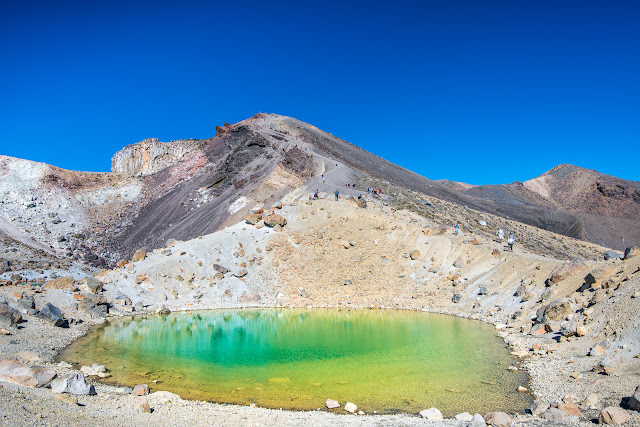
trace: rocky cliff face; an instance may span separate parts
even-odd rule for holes
[[[192,139],[184,140],[180,140],[164,143],[155,138],[150,138],[128,146],[119,151],[113,156],[111,171],[114,172],[126,173],[132,175],[149,175],[159,171],[175,164],[185,157],[189,153],[199,146],[201,141]]]

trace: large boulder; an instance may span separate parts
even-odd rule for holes
[[[331,399],[327,399],[325,403],[325,406],[329,409],[335,409],[340,407],[341,406],[339,402],[335,400]]]
[[[436,408],[431,408],[426,410],[420,411],[420,415],[428,420],[443,420],[443,416],[441,412],[441,411]]]
[[[629,398],[628,403],[629,408],[636,411],[640,411],[640,386],[638,386],[634,392],[634,394]]]
[[[105,313],[91,300],[83,300],[78,305],[78,309],[82,312],[86,314],[93,319],[103,319],[107,317]]]
[[[554,424],[562,424],[577,423],[580,417],[571,415],[557,408],[553,407],[545,411],[543,415],[544,419]]]
[[[255,225],[261,221],[262,219],[262,214],[254,213],[253,213],[245,216],[245,220],[248,224]]]
[[[60,309],[50,303],[46,303],[35,316],[49,322],[55,326],[60,327],[68,327],[67,321],[63,317]]]
[[[220,273],[224,275],[230,271],[229,269],[223,266],[217,264],[213,264],[212,267],[215,271]]]
[[[4,327],[12,326],[22,321],[22,317],[21,313],[10,306],[5,301],[0,304],[0,325]]]
[[[416,249],[414,249],[409,255],[412,260],[415,260],[420,257],[420,251]]]
[[[542,323],[548,324],[549,322],[563,321],[572,311],[570,302],[566,300],[554,300],[544,307],[537,311],[537,316],[538,320]]]
[[[583,258],[579,257],[574,259],[570,262],[561,266],[556,267],[551,273],[549,281],[553,283],[557,283],[569,277],[574,275],[587,268],[587,262]]]
[[[48,385],[56,376],[56,372],[37,365],[29,366],[24,365],[13,359],[5,359],[0,362],[0,381],[4,381],[17,384],[28,387],[43,387]]]
[[[67,393],[77,395],[96,395],[95,387],[92,385],[87,383],[83,374],[78,374],[76,375],[70,375],[56,379],[51,382],[51,388],[53,393]]]
[[[347,412],[354,413],[357,411],[357,407],[354,403],[350,402],[347,402],[344,408]]]
[[[483,417],[479,414],[475,414],[470,422],[468,426],[471,427],[486,427],[486,423]]]
[[[632,245],[634,246],[627,247],[625,250],[624,256],[624,260],[626,260],[634,257],[640,255],[640,246],[636,245]]]
[[[506,427],[510,426],[512,422],[512,418],[507,414],[503,412],[490,412],[484,415],[484,420],[487,424],[492,425],[498,427]]]
[[[145,259],[147,254],[146,255],[146,251],[142,249],[141,249],[137,251],[136,251],[133,256],[131,261],[133,262],[137,262]]]
[[[35,308],[35,300],[33,296],[22,296],[16,303],[20,309],[26,310],[30,310]]]
[[[141,396],[148,395],[149,393],[149,388],[147,384],[139,384],[134,387],[132,394],[136,396]]]
[[[103,284],[97,278],[93,277],[86,277],[81,281],[81,285],[82,285],[87,288],[88,291],[94,294],[96,294],[100,293],[103,289]]]
[[[64,276],[66,277],[57,278],[53,280],[48,281],[44,283],[43,287],[47,289],[58,289],[67,290],[72,289],[76,287],[74,278],[71,276]]]
[[[605,408],[600,412],[599,419],[599,424],[619,425],[624,423],[631,418],[630,414],[624,409],[620,407],[615,407],[612,406]]]
[[[613,259],[613,260],[617,259],[622,258],[623,255],[621,253],[611,250],[607,250],[604,254],[603,258],[605,259],[603,260],[609,260]]]
[[[265,217],[264,220],[265,225],[269,227],[274,227],[278,225],[283,228],[287,223],[287,219],[282,216],[278,214],[272,214]]]

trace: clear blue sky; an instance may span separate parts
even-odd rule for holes
[[[636,181],[640,180],[640,1],[501,1],[285,2],[39,1],[4,1],[0,17],[0,153],[78,170],[109,171],[112,153],[127,145],[151,136],[164,140],[213,137],[216,125],[240,121],[261,111],[296,117],[429,178],[495,184],[530,179],[561,163],[570,163]]]

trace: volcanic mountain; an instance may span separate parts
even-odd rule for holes
[[[557,233],[619,249],[640,241],[640,184],[569,165],[561,165],[538,177],[522,183],[477,186],[427,179],[301,121],[286,116],[259,114],[239,123],[217,127],[215,137],[202,140],[183,140],[164,143],[152,138],[127,146],[113,156],[111,173],[74,172],[35,162],[0,156],[0,198],[2,205],[0,231],[14,239],[45,251],[54,252],[96,265],[108,264],[129,256],[139,248],[149,249],[163,246],[168,239],[187,240],[213,232],[238,221],[249,212],[277,204],[287,193],[296,196],[318,192],[327,195],[339,191],[342,196],[357,196],[367,189],[370,180],[385,183],[383,195],[391,204],[407,197],[432,197],[480,211],[528,224]]]

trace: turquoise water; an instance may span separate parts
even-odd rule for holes
[[[347,311],[266,309],[262,310],[223,310],[119,319],[95,329],[67,349],[61,356],[63,360],[80,365],[104,364],[113,376],[105,381],[130,386],[147,382],[153,390],[169,390],[185,398],[278,408],[309,410],[323,408],[326,398],[336,399],[343,405],[349,400],[366,412],[393,413],[415,413],[434,406],[450,416],[463,411],[483,413],[490,410],[510,410],[521,411],[531,403],[531,396],[515,392],[519,385],[526,385],[527,378],[525,373],[507,371],[508,365],[517,364],[492,326],[462,318],[411,311],[377,310]]]

